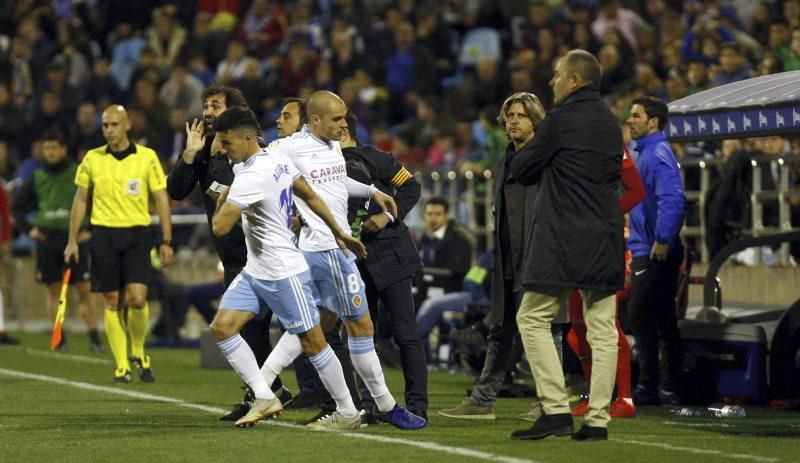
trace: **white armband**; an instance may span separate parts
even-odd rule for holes
[[[345,182],[347,188],[348,196],[353,197],[372,197],[378,190],[375,186],[367,185],[347,177]]]

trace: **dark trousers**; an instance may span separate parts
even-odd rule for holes
[[[256,358],[259,367],[263,365],[272,350],[270,339],[270,325],[272,317],[272,312],[268,310],[260,320],[257,316],[251,320],[240,330],[240,334],[244,340],[248,343]],[[242,269],[232,270],[225,269],[224,276],[225,287],[227,288],[233,280],[239,273]],[[271,389],[278,390],[283,386],[279,375],[273,383]]]
[[[380,291],[365,268],[360,267],[362,277],[366,285],[366,293],[372,319],[376,327],[387,320],[393,338],[399,349],[401,366],[405,381],[405,401],[408,409],[427,412],[428,408],[427,378],[428,374],[426,358],[423,344],[419,336],[418,331],[412,292],[412,277],[405,278],[394,283]],[[371,401],[371,397],[365,387],[360,383],[362,401]]]
[[[506,303],[504,308],[503,325],[491,325],[488,335],[488,344],[485,363],[478,380],[474,387],[470,396],[473,402],[479,405],[491,405],[496,399],[514,359],[515,341],[518,330],[516,319],[517,310],[521,297],[513,291],[514,284],[513,280],[504,280],[505,299]]]
[[[682,344],[675,313],[675,299],[679,270],[683,256],[682,252],[672,252],[665,261],[655,261],[645,257],[634,257],[631,264],[631,292],[629,305],[630,323],[639,350],[638,359],[640,372],[639,385],[654,393],[658,387],[667,391],[675,392],[678,383],[682,359]],[[659,346],[664,351],[659,364]]]

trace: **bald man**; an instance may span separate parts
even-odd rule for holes
[[[346,254],[339,248],[333,235],[321,219],[315,215],[304,201],[295,198],[295,204],[305,222],[300,232],[299,247],[308,263],[315,290],[315,303],[320,310],[324,330],[332,327],[336,315],[344,321],[348,334],[348,345],[353,366],[364,381],[375,401],[382,420],[402,429],[419,429],[427,425],[426,420],[410,412],[398,404],[389,391],[373,343],[373,327],[368,308],[364,283],[359,273],[352,253]],[[397,216],[397,206],[391,198],[374,187],[365,185],[347,177],[346,165],[339,142],[346,127],[346,105],[339,96],[327,91],[317,91],[309,98],[307,106],[308,122],[299,133],[272,142],[267,149],[288,155],[293,160],[298,171],[328,206],[340,228],[350,231],[347,215],[349,196],[372,197],[378,206],[393,218]],[[262,368],[268,384],[302,352],[298,337],[285,332]],[[318,417],[316,427],[331,429],[351,429],[359,416],[347,416],[338,411]]]
[[[515,277],[515,286],[524,292],[516,319],[544,413],[530,428],[513,432],[512,439],[534,440],[553,435],[572,435],[573,440],[607,440],[610,401],[614,386],[617,356],[617,332],[615,322],[615,292],[624,286],[624,243],[618,191],[620,183],[622,155],[622,137],[618,122],[597,91],[602,73],[596,58],[585,50],[572,50],[558,60],[550,84],[553,90],[555,107],[539,125],[533,138],[511,160],[511,175],[523,186],[539,184],[535,222],[530,233],[530,244],[524,248],[519,272]],[[589,408],[582,428],[575,435],[561,365],[551,336],[550,325],[571,289],[578,288],[584,302],[584,318],[593,359]]]
[[[79,262],[78,235],[85,218],[90,189],[92,193],[90,258],[91,291],[102,293],[105,302],[104,321],[110,347],[116,362],[116,369],[113,379],[115,383],[131,383],[131,363],[137,368],[140,379],[145,382],[154,382],[150,358],[144,351],[144,343],[149,321],[147,291],[151,270],[150,252],[154,244],[149,228],[151,221],[148,210],[149,196],[153,196],[160,222],[162,240],[158,252],[162,265],[168,265],[173,258],[171,219],[164,172],[155,151],[131,142],[128,135],[131,125],[126,109],[119,105],[111,105],[102,113],[102,129],[106,144],[88,151],[77,170],[75,181],[77,188],[71,209],[68,243],[64,252],[65,263]],[[127,347],[127,337],[119,310],[124,300],[127,305],[127,325],[131,339],[131,352]]]

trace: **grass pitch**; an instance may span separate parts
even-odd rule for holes
[[[204,461],[371,462],[466,462],[495,461],[511,463],[536,462],[638,462],[715,461],[770,462],[800,461],[800,414],[748,407],[746,419],[677,418],[661,407],[642,407],[636,419],[612,421],[609,430],[610,442],[580,443],[564,438],[549,438],[536,442],[511,441],[510,432],[530,425],[514,418],[529,408],[528,399],[500,399],[497,403],[498,420],[474,422],[441,418],[434,412],[458,404],[472,384],[469,377],[432,371],[429,378],[430,401],[429,426],[421,431],[405,432],[384,424],[349,433],[312,432],[293,423],[314,414],[313,410],[288,411],[276,421],[249,429],[235,429],[230,422],[218,422],[217,417],[240,399],[239,378],[232,370],[200,370],[197,349],[150,349],[157,381],[148,385],[137,380],[127,385],[112,385],[113,365],[110,354],[89,354],[86,337],[70,335],[70,351],[66,354],[48,352],[48,334],[24,334],[22,347],[0,346],[0,462],[56,461],[195,462]],[[402,397],[402,376],[399,370],[387,369],[389,387],[396,397]],[[286,384],[295,392],[293,371],[282,375]]]

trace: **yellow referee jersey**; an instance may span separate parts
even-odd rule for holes
[[[92,207],[90,220],[92,225],[116,228],[126,228],[136,226],[147,226],[152,223],[148,209],[148,192],[166,189],[166,178],[157,154],[152,149],[132,143],[127,155],[121,160],[114,157],[107,145],[89,150],[78,168],[75,179],[76,186],[92,189]]]

